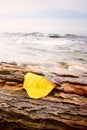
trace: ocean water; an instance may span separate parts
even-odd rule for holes
[[[55,37],[55,34],[42,33],[36,32],[32,32],[34,33],[0,33],[0,62],[15,62],[19,64],[25,64],[30,65],[41,66],[45,68],[52,67],[56,68],[58,67],[60,63],[67,62],[72,62],[76,63],[87,64],[87,37],[85,36],[80,36],[68,34],[66,35],[61,35],[57,34],[58,36],[59,37]]]
[[[68,33],[72,34],[83,35],[87,36],[87,19],[68,19],[70,18],[66,19],[49,19],[45,18],[37,19],[33,18],[35,19],[31,19],[25,18],[27,19],[0,19],[0,32],[25,32],[25,33],[28,32],[26,33],[32,32],[36,32],[51,33],[55,33],[64,34]]]

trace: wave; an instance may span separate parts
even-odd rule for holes
[[[62,35],[58,33],[48,33],[34,32],[25,33],[23,32],[14,32],[16,33],[12,32],[11,33],[9,32],[2,32],[4,33],[0,33],[0,37],[1,35],[4,36],[33,36],[38,37],[42,37],[46,36],[44,37],[55,38],[68,38],[66,37],[71,38],[76,38],[81,37],[85,37],[87,36],[73,34],[69,33],[64,33],[66,34]]]
[[[83,62],[85,61],[86,63],[87,51],[87,37],[84,37],[72,34],[66,34],[62,35],[55,33],[49,34],[48,32],[47,34],[38,32],[26,33],[19,32],[17,33],[0,33],[0,59],[1,61],[5,59],[6,60],[10,59],[11,60],[19,61],[23,61],[32,59],[32,57],[35,59],[40,59],[40,60],[36,60],[36,62],[41,62],[39,61],[42,59],[46,60],[50,60],[53,62],[61,60],[61,61],[66,60],[70,60]],[[51,36],[53,37],[49,37],[49,35]]]

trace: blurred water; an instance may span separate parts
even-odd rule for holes
[[[66,36],[62,36],[58,38],[50,38],[48,34],[36,33],[1,33],[0,36],[0,62],[15,62],[19,64],[22,63],[28,64],[29,63],[35,64],[44,65],[48,63],[51,65],[51,64],[56,65],[61,62],[66,61],[72,62],[77,62],[86,64],[87,62],[87,37],[77,36],[72,36],[68,35]]]

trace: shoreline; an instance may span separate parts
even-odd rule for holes
[[[31,68],[31,64],[30,66],[25,64],[19,65],[18,65],[15,63],[0,62],[0,74],[1,80],[5,79],[6,76],[7,79],[5,80],[10,80],[10,82],[14,82],[18,77],[19,82],[18,80],[19,84],[21,81],[23,84],[23,80],[24,76],[27,72],[31,72],[36,74],[44,76],[48,79],[54,83],[59,84],[67,83],[82,85],[87,85],[87,75],[86,71],[83,70],[82,65],[80,69],[80,67],[76,70],[70,70],[70,67],[68,70],[65,64],[63,63],[62,65],[64,66],[60,68],[62,69],[58,68],[55,68],[54,66],[53,71],[51,67],[50,71],[48,68],[46,69],[45,70],[39,67],[38,69],[37,67],[35,68],[34,64]],[[71,65],[68,62],[67,66]],[[77,64],[73,64],[73,66],[76,65],[77,67]],[[81,73],[80,71],[81,68]],[[1,82],[2,84],[2,81]]]

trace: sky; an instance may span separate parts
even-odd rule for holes
[[[11,14],[15,15],[21,13],[25,13],[25,14],[29,12],[35,12],[49,10],[55,9],[58,10],[70,10],[77,11],[85,13],[87,13],[87,0],[0,0],[0,16],[4,16],[4,15],[8,14],[8,16]]]
[[[37,24],[38,22],[41,23],[40,20],[40,18],[42,22],[44,18],[45,26],[46,24],[46,19],[51,19],[55,21],[55,19],[64,18],[64,19],[67,18],[73,19],[80,18],[87,18],[87,0],[0,0],[0,29],[1,31],[5,31],[9,29],[13,29],[14,30],[19,29],[19,31],[26,29],[28,26],[29,28],[29,29],[33,31],[32,28],[32,26],[35,27],[40,24]],[[40,27],[41,29],[41,24]],[[30,28],[29,26],[30,24]]]

